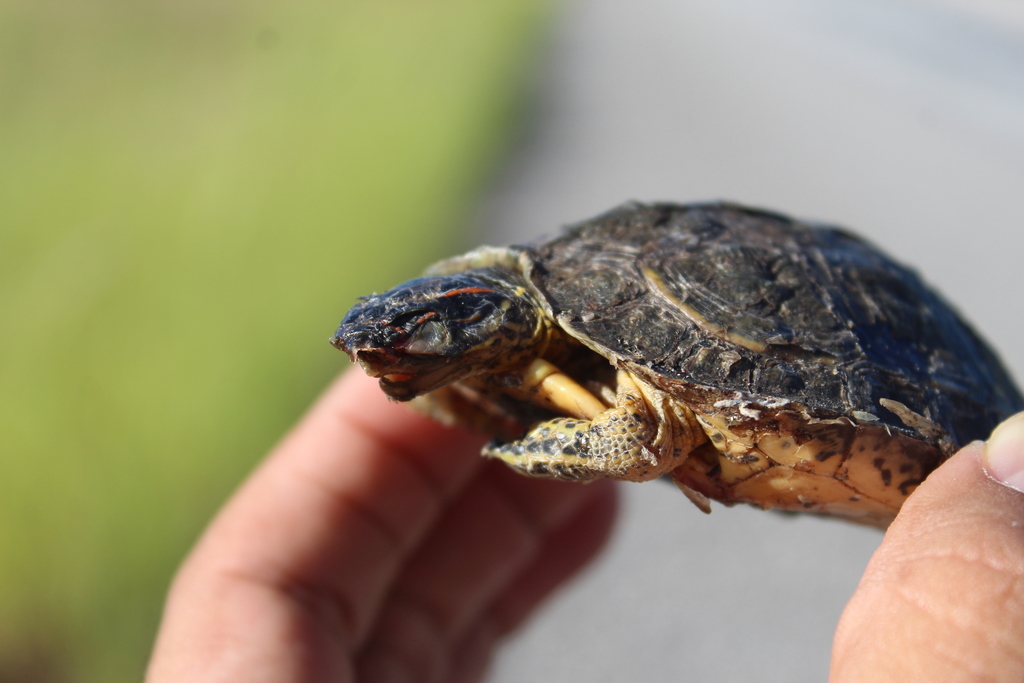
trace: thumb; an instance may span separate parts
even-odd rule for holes
[[[987,443],[975,442],[960,451],[928,477],[908,499],[875,554],[839,622],[832,654],[831,682],[872,681],[935,681],[1024,680],[1024,492],[1024,412],[1001,423]]]

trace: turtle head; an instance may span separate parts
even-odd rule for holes
[[[382,294],[363,297],[348,313],[330,341],[357,363],[371,376],[380,378],[381,389],[393,399],[407,400],[454,382],[513,362],[538,341],[539,319],[538,307],[524,287],[514,284],[514,279],[497,275],[488,268],[451,275],[417,278]]]

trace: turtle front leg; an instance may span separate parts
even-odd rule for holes
[[[505,443],[493,441],[484,448],[483,455],[501,459],[521,473],[567,480],[589,480],[599,478],[610,478],[633,481],[645,481],[657,478],[677,467],[684,460],[690,449],[676,438],[681,432],[677,415],[658,415],[665,406],[652,407],[628,373],[619,370],[615,406],[601,411],[590,420],[560,417],[539,424],[518,440]]]

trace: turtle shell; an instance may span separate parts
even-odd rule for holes
[[[943,457],[974,439],[985,439],[1000,420],[1024,407],[1024,401],[993,352],[952,309],[911,270],[895,262],[864,241],[838,228],[796,221],[780,215],[724,203],[705,204],[629,204],[573,227],[554,239],[523,247],[531,280],[551,315],[564,330],[598,353],[675,396],[706,416],[726,407],[761,422],[785,412],[816,421],[842,419],[851,425],[872,425],[937,447]]]

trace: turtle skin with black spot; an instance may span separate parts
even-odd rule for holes
[[[678,204],[629,204],[571,227],[558,236],[524,246],[479,251],[443,262],[431,271],[433,277],[461,277],[474,284],[440,284],[436,301],[469,297],[472,290],[508,292],[518,332],[497,328],[513,346],[489,360],[464,361],[473,369],[455,379],[456,392],[435,391],[431,412],[445,419],[481,423],[475,404],[489,407],[482,422],[498,433],[503,418],[528,434],[524,441],[493,444],[487,454],[503,458],[526,473],[578,480],[606,474],[590,460],[567,462],[560,452],[535,466],[522,460],[539,442],[530,432],[538,423],[565,442],[585,437],[595,443],[596,427],[567,429],[557,410],[537,409],[537,399],[512,388],[515,367],[536,356],[549,358],[580,384],[601,375],[607,395],[616,384],[619,399],[605,398],[602,405],[638,422],[659,423],[657,443],[649,436],[633,456],[657,461],[676,445],[671,464],[643,470],[643,477],[607,475],[636,480],[666,473],[702,508],[708,500],[830,515],[885,527],[917,485],[957,448],[988,435],[1002,419],[1024,408],[1024,399],[992,350],[918,275],[845,230],[728,203]],[[389,376],[380,353],[399,354],[404,342],[356,343],[356,331],[387,317],[391,328],[402,327],[379,306],[405,303],[413,296],[400,287],[351,310],[332,341],[382,379],[384,390],[404,401],[421,389],[398,393],[396,378],[412,377],[408,364]],[[464,348],[447,339],[451,364],[458,364]],[[558,450],[558,443],[547,437],[541,450]],[[433,315],[417,304],[417,316]]]

